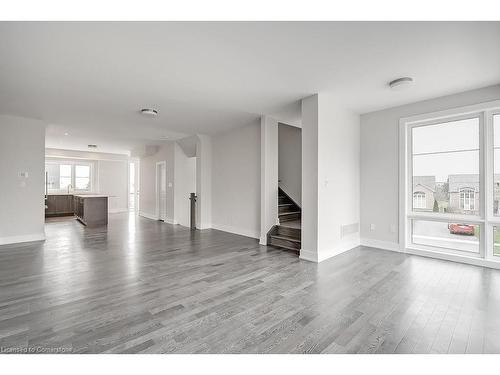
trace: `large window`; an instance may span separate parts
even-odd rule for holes
[[[474,187],[479,191],[479,117],[471,118],[413,127],[411,132],[412,140],[412,171],[413,177],[412,182],[414,190],[426,189],[433,197],[432,202],[436,201],[442,212],[464,214],[478,215],[479,211],[474,209],[474,202],[464,206],[464,188]],[[474,189],[471,194],[474,195]]]
[[[484,105],[478,105],[456,110],[401,120],[402,139],[402,154],[407,160],[401,164],[401,174],[406,187],[401,193],[401,200],[403,208],[401,226],[405,249],[410,252],[431,254],[433,252],[441,253],[450,258],[458,256],[489,261],[500,261],[500,100]]]
[[[88,165],[75,165],[75,189],[80,190],[90,190],[90,166]]]
[[[47,181],[46,185],[49,193],[65,192],[72,191],[88,192],[92,190],[92,164],[78,161],[51,161],[46,162],[45,168]]]

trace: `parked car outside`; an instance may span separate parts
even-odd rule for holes
[[[475,233],[475,229],[473,225],[464,224],[456,223],[450,223],[448,226],[449,231],[451,234],[455,234],[473,236]]]

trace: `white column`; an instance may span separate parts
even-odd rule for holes
[[[313,95],[302,100],[302,183],[301,242],[300,258],[318,262],[318,95]]]
[[[302,241],[301,258],[317,262],[327,259],[359,245],[360,157],[360,135],[359,116],[339,106],[334,96],[326,94],[319,94],[306,98],[302,102],[302,203]]]
[[[204,229],[211,228],[211,209],[212,193],[211,189],[212,185],[211,179],[212,169],[212,149],[211,138],[206,135],[198,135],[198,139],[196,147],[196,192],[197,196],[196,217],[196,224],[198,229]]]
[[[277,224],[278,216],[278,122],[267,116],[262,116],[261,119],[261,225],[260,244],[267,245],[267,234],[272,227]]]

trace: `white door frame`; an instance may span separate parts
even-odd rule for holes
[[[160,188],[159,173],[161,166],[165,166],[165,176],[164,174],[165,182],[165,187],[167,190],[167,180],[166,165],[166,161],[158,161],[160,162],[156,162],[155,177],[156,181],[155,187],[156,207],[155,215],[157,220],[162,220],[160,210]],[[167,211],[167,206],[166,208],[167,201],[165,198],[165,217],[162,219],[166,221]]]
[[[134,194],[134,212],[139,212],[139,185],[140,181],[139,176],[139,159],[130,159],[127,163],[127,203],[128,211],[131,212],[130,207],[130,194]],[[132,192],[130,189],[130,164],[134,162],[134,183],[135,191]]]

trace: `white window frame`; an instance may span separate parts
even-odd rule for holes
[[[500,100],[489,102],[442,111],[403,118],[399,122],[400,136],[399,199],[399,243],[401,252],[450,260],[500,269],[500,256],[493,256],[493,226],[500,226],[500,216],[493,216],[493,161],[493,115],[500,113]],[[479,117],[479,192],[479,215],[462,215],[443,213],[413,211],[412,176],[412,154],[411,131],[414,127],[430,125],[474,117]],[[412,220],[427,220],[443,222],[460,222],[479,225],[480,229],[479,248],[479,254],[468,254],[464,252],[445,251],[441,248],[412,244]]]
[[[71,165],[71,182],[72,188],[70,192],[93,192],[96,186],[95,169],[94,162],[79,160],[72,160],[64,159],[58,160],[46,159],[44,164],[59,165]],[[90,170],[90,181],[88,190],[80,189],[76,189],[76,174],[75,167],[78,166],[89,166]],[[67,193],[67,189],[52,189],[47,193],[52,194],[63,193]]]
[[[426,209],[426,193],[421,191],[415,191],[413,194],[413,209]]]
[[[475,209],[475,192],[474,188],[466,187],[464,188],[460,188],[459,191],[459,207],[465,211],[474,211]]]

